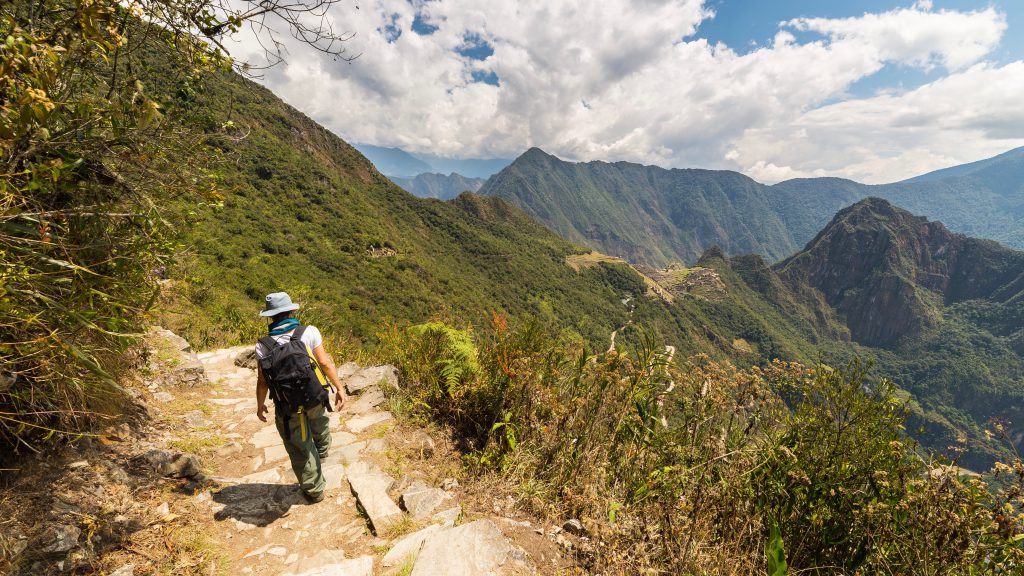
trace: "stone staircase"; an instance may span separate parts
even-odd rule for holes
[[[248,347],[235,347],[198,355],[212,388],[206,424],[228,442],[203,462],[214,469],[217,487],[193,496],[209,508],[235,573],[299,576],[360,576],[397,574],[419,576],[536,574],[536,568],[526,552],[512,543],[499,527],[501,520],[482,517],[470,521],[458,502],[457,483],[453,479],[438,486],[408,475],[400,475],[385,456],[391,448],[386,432],[396,424],[391,413],[383,409],[387,387],[398,388],[398,372],[391,366],[360,367],[350,363],[338,368],[348,396],[344,411],[331,414],[332,448],[322,467],[328,484],[324,502],[309,505],[298,490],[288,459],[272,420],[265,424],[256,418],[255,371],[244,364]],[[421,451],[429,453],[433,449],[429,435],[420,431]]]

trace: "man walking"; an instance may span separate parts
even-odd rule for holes
[[[283,442],[301,489],[310,502],[318,502],[324,499],[325,480],[322,473],[321,460],[327,457],[331,444],[328,412],[331,408],[328,379],[335,389],[334,407],[339,410],[344,403],[341,386],[333,363],[323,347],[323,337],[315,326],[302,326],[294,314],[299,307],[286,292],[266,295],[265,309],[259,315],[271,319],[268,335],[260,339],[256,345],[255,352],[258,362],[257,399],[257,416],[261,421],[266,422],[268,392],[275,404],[275,424]]]

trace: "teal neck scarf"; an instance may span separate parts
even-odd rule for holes
[[[274,336],[287,333],[295,329],[300,323],[297,318],[285,318],[270,324],[269,329],[269,335]]]

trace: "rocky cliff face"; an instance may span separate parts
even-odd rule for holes
[[[869,198],[839,212],[830,224],[802,251],[779,265],[780,274],[792,285],[808,285],[820,291],[827,302],[843,316],[854,340],[871,346],[892,347],[905,337],[936,325],[941,319],[943,306],[970,299],[1005,300],[1019,292],[1024,265],[1024,253],[1007,249],[993,242],[973,239],[948,231],[942,223],[915,216],[881,199]]]

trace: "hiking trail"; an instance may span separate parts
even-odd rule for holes
[[[563,527],[529,513],[515,487],[498,476],[481,478],[466,474],[462,458],[446,430],[387,410],[403,407],[398,370],[391,366],[362,367],[350,362],[337,367],[346,398],[344,409],[330,414],[333,443],[322,465],[327,485],[323,502],[309,503],[300,491],[271,412],[264,423],[256,416],[254,347],[242,346],[195,354],[186,340],[158,327],[147,334],[146,351],[126,390],[122,414],[96,435],[36,460],[9,483],[9,497],[0,499],[0,568],[9,563],[12,575],[93,574],[108,576],[192,575],[321,576],[404,576],[566,574],[573,547],[591,545],[578,519],[568,519]]]
[[[193,500],[206,506],[213,520],[222,525],[222,548],[232,559],[232,572],[240,574],[278,574],[290,576],[364,576],[393,573],[420,576],[467,574],[529,574],[537,571],[526,551],[512,543],[502,530],[505,518],[469,518],[458,501],[458,483],[454,478],[438,479],[420,470],[395,478],[392,453],[411,450],[428,459],[436,446],[430,436],[422,432],[403,438],[388,434],[396,419],[382,407],[386,401],[384,387],[398,387],[398,373],[391,365],[362,368],[350,362],[337,368],[348,398],[342,411],[331,413],[332,448],[322,465],[327,484],[324,502],[308,504],[298,488],[271,413],[266,424],[256,417],[255,370],[245,366],[250,345],[203,353],[198,355],[215,393],[207,400],[212,409],[205,423],[229,442],[213,453],[211,465],[217,472],[213,479],[221,488],[199,492]]]

